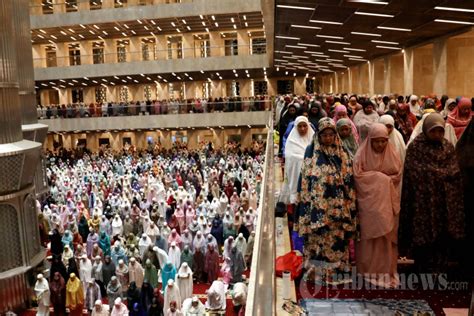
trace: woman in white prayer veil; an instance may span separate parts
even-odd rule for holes
[[[195,235],[193,243],[194,250],[199,249],[200,249],[203,254],[205,254],[206,253],[207,243],[201,231],[199,231],[196,233],[196,237]]]
[[[225,211],[229,202],[229,201],[225,193],[222,193],[219,200],[220,205],[219,210],[220,210],[219,213],[222,217],[222,213],[223,215]]]
[[[50,290],[48,282],[44,277],[43,274],[38,274],[34,289],[37,300],[38,306],[37,315],[41,316],[45,316],[49,315],[50,297]]]
[[[419,135],[423,132],[422,129],[423,123],[427,116],[433,112],[427,112],[423,114],[422,118],[417,124],[414,128],[406,147],[408,148],[408,147],[413,140]],[[451,124],[447,123],[445,125],[445,129],[444,138],[450,142],[454,146],[455,146],[457,142],[457,138],[455,133],[454,128]]]
[[[176,269],[179,269],[180,265],[181,255],[181,251],[175,241],[171,242],[170,247],[168,251],[168,255],[170,262],[174,265]]]
[[[150,244],[152,244],[152,240],[151,239],[148,235],[144,233],[140,239],[138,244],[139,252],[140,250],[140,254],[142,257],[144,253]]]
[[[163,311],[166,316],[166,313],[170,306],[170,303],[174,301],[178,304],[180,305],[182,301],[181,299],[181,295],[179,289],[176,285],[173,280],[169,279],[166,288],[164,292],[164,302]]]
[[[247,242],[242,233],[240,233],[236,239],[234,243],[234,246],[240,251],[243,256],[246,254],[247,248]]]
[[[180,291],[182,301],[178,303],[183,303],[184,299],[191,298],[193,293],[193,273],[191,269],[186,262],[183,262],[176,275],[176,279],[175,283],[176,283]]]
[[[292,204],[296,203],[297,189],[297,185],[303,161],[306,148],[311,142],[314,136],[314,132],[309,123],[308,119],[304,116],[298,116],[295,121],[294,127],[291,131],[286,141],[285,152],[284,184],[280,194],[280,201],[286,204]]]
[[[205,316],[206,314],[206,310],[204,304],[197,298],[199,297],[193,296],[195,297],[185,299],[183,303],[183,306],[181,310],[185,316]]]
[[[112,221],[112,236],[122,235],[123,231],[123,224],[122,220],[118,214],[117,214]]]
[[[389,132],[389,142],[393,144],[401,160],[403,166],[406,154],[406,146],[403,137],[399,131],[395,129],[395,123],[394,119],[391,115],[385,114],[380,117],[379,122],[385,125],[387,128]]]

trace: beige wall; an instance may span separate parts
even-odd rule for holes
[[[384,92],[384,74],[385,68],[383,59],[378,59],[374,61],[374,93],[377,94],[383,94]]]
[[[433,46],[434,45],[431,44],[420,47],[414,49],[413,76],[414,74],[413,88],[414,94],[419,95],[427,95],[433,92],[433,87]]]
[[[404,84],[404,78],[403,74],[404,70],[403,58],[403,54],[399,53],[401,54],[392,55],[390,59],[391,67],[390,79],[391,93],[403,94]]]
[[[447,93],[450,97],[463,96],[471,98],[474,94],[474,30],[461,36],[455,37],[448,40],[447,55]]]
[[[360,67],[360,75],[359,79],[361,86],[360,94],[368,94],[369,92],[369,68],[368,63],[362,63]]]

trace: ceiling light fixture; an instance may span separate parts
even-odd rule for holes
[[[277,5],[277,8],[290,9],[301,10],[314,11],[314,8],[310,7],[299,6],[285,5]]]
[[[300,38],[298,37],[292,37],[286,36],[276,35],[275,38],[281,39],[296,40],[300,40]]]
[[[347,42],[343,42],[335,41],[327,40],[324,42],[329,43],[341,45],[351,45],[351,43]]]
[[[307,49],[307,47],[303,46],[289,45],[284,46],[286,47],[300,49]]]
[[[391,27],[379,26],[376,28],[380,29],[389,30],[398,31],[409,32],[413,31],[411,29],[401,28]]]
[[[364,52],[367,50],[363,49],[351,48],[343,48],[344,50],[351,51],[357,51]]]
[[[399,43],[397,42],[381,41],[379,40],[373,40],[370,42],[382,44],[395,45],[399,45]]]
[[[302,25],[298,25],[292,24],[291,27],[296,28],[312,29],[316,29],[318,30],[322,28],[320,27],[312,26]]]
[[[328,50],[328,51],[333,52],[343,53],[347,53],[347,51],[343,50],[329,49]]]
[[[469,9],[459,8],[449,7],[437,6],[433,8],[436,10],[452,11],[461,12],[474,13],[474,9]]]
[[[319,34],[315,36],[318,37],[323,38],[336,39],[342,39],[345,37],[337,36],[324,35]]]
[[[332,21],[316,20],[310,19],[309,22],[315,23],[326,24],[339,25],[343,25],[343,23],[339,22]]]
[[[453,20],[436,19],[434,20],[435,22],[444,23],[456,24],[467,25],[474,25],[474,22],[461,21]]]
[[[344,55],[344,57],[353,58],[360,58],[358,59],[363,58],[363,56],[353,55]]]
[[[320,47],[320,45],[313,44],[301,43],[296,44],[298,45],[312,47]]]
[[[351,34],[356,35],[367,36],[380,37],[383,35],[379,34],[373,33],[355,32],[351,32]]]
[[[386,14],[372,13],[368,12],[356,11],[354,14],[358,15],[371,16],[379,17],[392,18],[395,16],[393,15]]]
[[[384,5],[388,5],[389,3],[387,2],[375,0],[352,0],[352,2],[360,3],[373,4]]]
[[[380,46],[378,45],[375,47],[385,49],[397,50],[401,50],[401,48],[396,47]]]

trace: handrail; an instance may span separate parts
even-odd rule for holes
[[[276,307],[275,268],[275,227],[274,204],[274,172],[273,119],[271,115],[267,128],[268,128],[267,143],[263,176],[262,190],[260,193],[260,205],[258,211],[258,218],[256,230],[247,298],[245,316],[271,316],[275,315]]]
[[[209,102],[203,99],[199,100],[195,99],[191,100],[187,103],[182,101],[168,101],[164,102],[160,101],[151,101],[151,104],[139,104],[119,102],[90,103],[91,104],[77,103],[69,104],[64,106],[57,104],[48,105],[37,108],[37,115],[38,119],[65,119],[98,117],[121,116],[158,115],[192,113],[208,113],[211,111],[234,112],[242,112],[265,111],[270,110],[272,101],[268,95],[258,95],[254,97],[234,97],[225,101],[219,102]],[[89,107],[92,103],[93,107]]]
[[[202,58],[217,57],[238,56],[238,49],[247,51],[243,55],[255,55],[266,54],[266,47],[266,43],[256,43],[254,44],[228,45],[211,45],[206,47],[204,56],[201,56],[201,47],[176,47],[161,49],[156,49],[152,47],[147,51],[142,50],[118,52],[119,51],[105,52],[105,46],[97,47],[104,49],[104,52],[100,53],[85,54],[48,57],[41,57],[33,58],[34,68],[44,68],[87,65],[98,64],[110,64],[143,61],[169,60],[178,59]],[[224,50],[228,48],[237,50],[236,54],[232,53],[226,55]],[[215,49],[224,49],[216,54]],[[152,45],[154,43],[142,43]],[[99,60],[94,60],[95,57]],[[171,52],[171,59],[169,55]]]
[[[33,15],[45,15],[57,13],[68,13],[84,11],[91,11],[105,9],[115,9],[132,7],[157,5],[191,3],[195,0],[175,0],[172,2],[167,3],[163,0],[161,3],[157,3],[157,1],[134,1],[129,3],[126,1],[122,2],[119,4],[112,3],[108,5],[104,4],[102,0],[96,0],[95,5],[91,4],[89,0],[76,0],[75,2],[61,1],[53,2],[55,3],[30,4],[29,7]],[[59,12],[55,12],[56,10],[60,10]],[[44,7],[47,10],[43,10]],[[38,12],[36,10],[42,10]]]

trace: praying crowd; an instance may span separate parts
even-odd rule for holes
[[[464,97],[411,96],[381,95],[371,97],[354,95],[308,95],[301,96],[281,96],[276,99],[276,121],[279,134],[279,155],[282,159],[284,181],[279,200],[287,205],[293,248],[301,251],[304,255],[305,280],[311,280],[323,285],[336,285],[351,282],[351,273],[355,267],[366,283],[385,288],[396,288],[400,283],[397,263],[414,259],[413,272],[439,274],[454,270],[463,277],[472,277],[472,245],[474,241],[473,201],[474,183],[474,125],[472,100]]]
[[[119,102],[114,101],[91,103],[78,102],[63,104],[37,105],[37,115],[38,119],[72,118],[97,117],[126,116],[143,115],[158,115],[173,114],[196,113],[232,112],[264,111],[270,109],[271,102],[266,96],[244,97],[233,97],[182,99],[156,100],[150,100]]]
[[[210,144],[199,150],[192,151],[182,146],[156,153],[144,151],[115,152],[106,148],[97,153],[84,152],[79,155],[59,153],[46,155],[48,163],[47,174],[50,189],[48,197],[37,202],[41,241],[48,250],[48,267],[37,278],[35,289],[38,306],[38,315],[48,315],[50,304],[54,309],[54,315],[65,315],[67,309],[70,315],[81,315],[84,309],[93,315],[205,315],[206,311],[225,311],[230,297],[235,315],[244,315],[247,289],[246,276],[251,263],[264,158],[262,153],[231,146],[221,149],[216,149]]]

